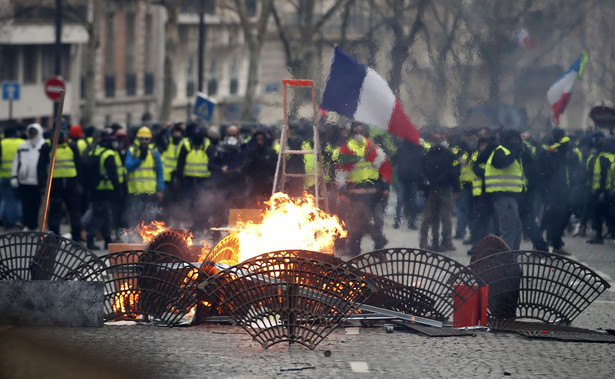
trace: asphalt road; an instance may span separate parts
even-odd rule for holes
[[[451,378],[468,377],[487,378],[508,376],[520,378],[533,377],[563,378],[572,377],[611,378],[615,369],[615,344],[566,342],[531,339],[512,333],[476,332],[474,336],[452,337],[432,337],[401,331],[386,333],[382,327],[365,328],[346,325],[337,329],[312,351],[302,346],[279,344],[265,350],[238,326],[210,325],[170,328],[151,326],[128,326],[106,325],[100,328],[0,327],[0,378],[129,378],[219,378],[304,377],[385,377],[389,378],[440,377]],[[573,326],[595,329],[615,329],[615,296],[613,278],[615,274],[615,245],[611,240],[602,245],[588,245],[584,239],[565,236],[566,248],[572,254],[571,258],[581,262],[600,273],[613,287],[607,291],[573,322]],[[389,240],[388,247],[418,247],[418,232],[405,229],[392,229],[389,215],[385,232]],[[457,251],[444,253],[463,264],[469,263],[467,247],[455,240]],[[281,368],[312,367],[314,369],[280,372]],[[366,239],[363,243],[363,251],[369,251],[374,243]],[[522,248],[530,249],[530,244],[523,242]]]

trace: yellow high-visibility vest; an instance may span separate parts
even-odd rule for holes
[[[2,152],[0,170],[0,177],[7,178],[11,178],[11,173],[13,161],[20,145],[25,141],[20,138],[11,137],[9,138],[3,138],[0,142],[2,146]]]
[[[207,155],[207,149],[209,145],[209,140],[206,140],[204,146],[197,149],[193,149],[190,142],[185,144],[188,151],[184,168],[184,177],[205,178],[210,177],[211,173],[208,168],[209,157]]]
[[[377,181],[380,175],[378,170],[372,165],[372,163],[365,159],[367,144],[367,140],[360,142],[354,139],[350,139],[347,144],[348,148],[357,156],[361,157],[361,160],[355,164],[353,168],[350,172],[347,180],[352,183],[356,183],[373,182]]]
[[[74,157],[74,152],[70,146],[66,143],[62,143],[57,146],[56,155],[55,165],[53,174],[53,178],[73,178],[77,176],[77,170],[75,164]],[[52,158],[51,152],[49,157]]]
[[[496,151],[501,150],[507,155],[512,154],[509,150],[500,145],[493,151],[488,160],[485,167],[485,189],[486,193],[506,192],[521,193],[524,188],[524,180],[522,164],[516,159],[511,165],[503,169],[496,169],[491,163]]]
[[[182,147],[188,142],[186,138],[182,138],[177,145],[170,143],[167,147],[166,151],[163,153],[162,158],[164,173],[164,182],[170,182],[172,178],[172,173],[176,170],[178,157]]]
[[[156,191],[156,181],[157,177],[156,168],[156,163],[153,156],[152,150],[148,149],[145,160],[133,171],[127,174],[127,178],[128,192],[131,194],[154,194]],[[133,145],[131,153],[135,158],[139,153],[139,148]]]

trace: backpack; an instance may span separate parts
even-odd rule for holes
[[[91,190],[96,189],[102,178],[100,171],[100,159],[102,154],[104,153],[105,149],[96,149],[88,152],[88,155],[84,154],[83,161],[83,168],[84,174],[85,187]]]

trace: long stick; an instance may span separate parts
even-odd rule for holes
[[[52,150],[51,148],[52,155],[51,164],[48,176],[48,178],[45,190],[45,204],[44,211],[42,217],[41,228],[41,232],[45,232],[46,227],[48,207],[49,207],[50,193],[55,165],[57,148],[59,136],[61,128],[61,121],[62,117],[65,94],[65,90],[60,90],[60,96],[57,115],[55,122],[55,128],[52,143]]]

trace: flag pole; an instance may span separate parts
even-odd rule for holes
[[[65,96],[65,90],[60,90],[60,98],[58,104],[58,109],[55,122],[55,128],[53,136],[51,152],[52,154],[51,163],[48,175],[48,177],[45,189],[45,204],[43,213],[39,222],[41,225],[41,232],[45,232],[46,227],[48,207],[49,207],[50,193],[55,166],[58,141],[61,128],[61,121],[63,112],[63,108]]]

